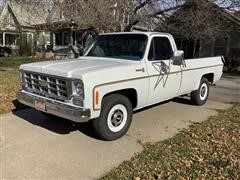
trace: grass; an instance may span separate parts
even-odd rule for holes
[[[0,57],[0,114],[7,113],[15,109],[15,106],[18,106],[18,108],[21,108],[21,105],[17,104],[14,105],[14,104],[16,97],[16,93],[20,88],[19,76],[18,69],[21,64],[37,62],[41,61],[45,61],[47,59],[42,58],[24,57]],[[1,69],[6,69],[10,68],[10,71],[1,71]]]
[[[233,108],[226,111],[221,111],[219,115],[210,118],[204,122],[192,125],[189,129],[184,130],[171,139],[154,144],[146,144],[142,153],[135,156],[131,161],[127,161],[121,164],[118,168],[114,169],[102,179],[138,179],[136,180],[145,179],[240,179],[240,105],[237,105]]]
[[[7,113],[15,109],[15,104],[14,106],[13,102],[16,98],[16,93],[20,88],[19,78],[18,71],[0,71],[0,109],[0,114]]]
[[[14,68],[18,68],[21,64],[31,63],[40,61],[44,61],[47,59],[41,58],[25,57],[0,57],[0,67]]]

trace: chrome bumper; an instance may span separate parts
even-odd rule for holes
[[[35,107],[35,102],[36,100],[40,101],[45,102],[46,107],[46,111],[43,111],[43,112],[58,116],[75,122],[86,122],[90,120],[90,110],[79,107],[72,106],[59,102],[46,98],[35,95],[33,95],[23,91],[19,91],[17,94],[17,98],[19,102],[30,107],[36,108]]]

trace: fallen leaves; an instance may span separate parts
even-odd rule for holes
[[[15,104],[14,106],[13,102],[16,98],[16,92],[20,89],[20,85],[19,80],[18,71],[0,71],[0,114],[7,113],[15,109]]]
[[[154,144],[148,144],[144,146],[144,151],[137,156],[134,157],[131,161],[125,162],[117,168],[113,170],[106,176],[102,179],[173,179],[240,179],[240,145],[239,141],[240,135],[240,105],[236,105],[235,107],[229,110],[220,112],[219,116],[215,116],[204,122],[192,125],[189,129],[185,130],[168,140]]]

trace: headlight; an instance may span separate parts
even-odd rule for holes
[[[76,80],[78,81],[74,81],[73,83],[74,87],[74,91],[76,91],[74,93],[80,97],[82,99],[84,99],[84,86],[82,81]]]
[[[21,68],[19,71],[19,77],[22,87],[23,91],[24,90],[26,89],[26,85],[24,77],[24,72]]]
[[[19,78],[21,83],[25,82],[24,81],[23,77],[24,75],[23,70],[21,68],[19,71]]]

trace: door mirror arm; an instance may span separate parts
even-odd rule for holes
[[[174,65],[182,65],[183,64],[184,56],[184,51],[180,50],[176,50],[174,53],[173,58],[172,56],[173,64]]]

